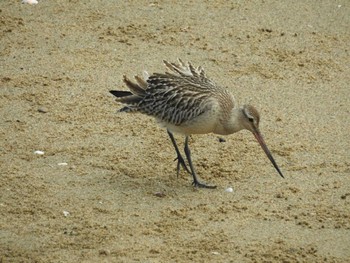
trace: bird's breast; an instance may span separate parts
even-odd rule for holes
[[[162,126],[168,129],[173,132],[182,134],[186,135],[195,134],[204,134],[211,133],[215,131],[218,124],[219,116],[219,108],[215,105],[213,105],[201,114],[191,119],[181,123],[177,125],[159,120],[158,121]]]

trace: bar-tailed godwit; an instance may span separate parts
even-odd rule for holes
[[[179,59],[178,64],[164,61],[165,66],[168,68],[169,72],[163,73],[155,73],[150,76],[146,73],[144,77],[135,76],[136,83],[124,76],[124,82],[131,91],[122,91],[114,90],[110,91],[113,95],[117,97],[117,101],[127,105],[119,110],[119,112],[138,112],[155,117],[159,124],[167,129],[168,134],[176,151],[177,157],[177,173],[179,173],[181,165],[193,178],[193,185],[197,187],[210,188],[214,188],[217,186],[206,185],[198,180],[191,158],[191,154],[188,143],[190,134],[200,134],[213,133],[223,135],[227,135],[246,129],[252,132],[273,165],[281,177],[284,177],[264,141],[259,129],[259,125],[260,117],[258,112],[253,106],[249,105],[238,106],[235,101],[234,96],[226,89],[218,85],[207,77],[202,67],[193,67],[191,63],[185,63]],[[189,168],[187,166],[185,160],[182,156],[172,133],[184,134],[185,138],[185,144],[184,151],[188,162]]]

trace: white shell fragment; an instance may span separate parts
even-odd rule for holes
[[[38,1],[36,0],[22,0],[22,4],[28,4],[33,5],[34,4],[38,4]]]
[[[233,192],[233,188],[231,187],[229,187],[224,190],[227,192],[232,193]]]
[[[63,211],[64,216],[67,217],[70,213],[67,211]]]
[[[35,153],[33,154],[44,155],[44,151],[37,150],[33,152]]]
[[[63,163],[58,163],[59,166],[67,166],[69,164],[65,162],[61,162]]]

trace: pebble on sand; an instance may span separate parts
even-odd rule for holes
[[[38,150],[34,151],[34,154],[40,155],[44,155],[44,151],[43,151]]]
[[[39,111],[37,112],[43,113],[47,113],[48,111],[48,109],[44,107],[41,107],[37,109]]]

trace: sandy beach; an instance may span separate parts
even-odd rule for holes
[[[183,3],[172,1],[112,1],[40,0],[36,5],[24,4],[19,1],[0,1],[0,64],[0,262],[285,262],[350,262],[350,39],[350,2],[345,0],[333,1],[190,1]],[[163,60],[174,61],[178,58],[203,66],[208,76],[234,94],[239,104],[252,103],[261,113],[260,128],[267,144],[285,176],[280,177],[250,132],[244,131],[224,137],[225,142],[220,142],[218,134],[192,135],[190,142],[194,164],[202,181],[217,185],[217,189],[198,189],[191,186],[191,177],[183,171],[176,177],[175,152],[166,132],[152,117],[139,114],[116,113],[121,106],[108,91],[114,89],[126,90],[121,76],[165,71]],[[182,149],[184,137],[175,135]],[[230,186],[233,192],[225,191]]]

